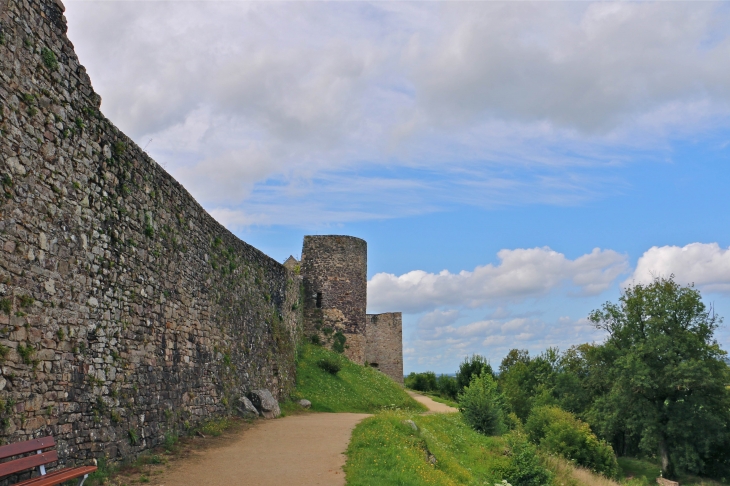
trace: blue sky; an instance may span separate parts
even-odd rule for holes
[[[66,0],[69,35],[103,100],[102,111],[190,190],[211,214],[242,238],[280,261],[299,252],[305,234],[351,234],[369,241],[369,311],[404,311],[405,371],[452,372],[467,353],[485,354],[496,365],[513,346],[536,351],[603,339],[584,318],[607,300],[617,300],[624,285],[674,273],[681,283],[694,282],[721,315],[730,317],[730,231],[728,218],[730,175],[730,7],[724,2],[240,2],[90,1]],[[723,348],[730,349],[730,332],[724,327],[716,334]]]

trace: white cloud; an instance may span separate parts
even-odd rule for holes
[[[649,283],[656,277],[668,277],[673,274],[677,283],[684,285],[693,283],[702,289],[711,292],[730,293],[730,248],[726,249],[721,247],[716,243],[692,243],[683,247],[673,246],[653,247],[646,251],[639,259],[632,276],[623,283],[624,287],[633,283]]]
[[[501,250],[497,255],[500,261],[498,265],[490,264],[476,267],[473,271],[462,271],[455,274],[446,270],[436,273],[415,270],[399,276],[386,273],[378,273],[368,282],[369,310],[377,312],[387,309],[413,313],[435,309],[442,306],[463,306],[476,307],[500,300],[519,300],[543,295],[568,283],[584,294],[597,294],[609,288],[617,277],[628,270],[627,257],[614,251],[597,249],[572,261],[564,255],[547,247],[529,249]]]
[[[460,317],[460,311],[456,310],[441,310],[437,309],[427,313],[420,318],[418,322],[418,328],[421,329],[435,329],[434,328],[447,326],[454,323]]]
[[[66,0],[69,34],[103,99],[102,111],[143,147],[150,139],[149,152],[190,190],[205,207],[257,215],[237,218],[243,224],[331,223],[403,215],[408,206],[431,212],[453,204],[487,207],[532,204],[574,204],[617,192],[625,184],[614,169],[634,160],[628,150],[651,147],[652,155],[641,160],[663,160],[667,132],[698,133],[728,121],[730,93],[728,10],[715,3],[641,2],[636,3],[422,2],[174,2],[96,2]],[[284,206],[295,208],[319,196],[318,209],[280,221]],[[405,204],[381,204],[397,195],[392,185],[408,186]],[[390,180],[391,184],[368,185],[365,192],[357,176],[368,170],[366,182]]]
[[[442,7],[445,28],[443,36],[423,40],[415,50],[414,75],[424,111],[436,119],[459,123],[484,116],[528,121],[545,120],[558,126],[572,127],[584,132],[608,132],[626,123],[635,115],[650,112],[668,103],[679,102],[691,105],[697,99],[714,98],[728,108],[730,68],[719,61],[730,53],[730,42],[719,18],[727,19],[727,12],[717,4],[649,2],[629,3],[484,2],[467,4],[447,4]]]

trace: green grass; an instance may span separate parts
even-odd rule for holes
[[[348,486],[366,486],[381,484],[410,486],[423,485],[491,485],[502,480],[500,472],[509,465],[510,459],[503,454],[506,445],[504,438],[483,436],[474,431],[463,422],[461,414],[438,414],[423,416],[401,412],[383,412],[363,421],[355,429],[347,452],[348,458],[345,468]],[[411,419],[419,426],[417,431],[403,421]],[[436,458],[436,464],[431,464],[428,459],[429,452]]]
[[[640,482],[647,486],[652,486],[656,484],[656,478],[659,477],[661,467],[657,461],[626,457],[619,457],[618,460],[619,465],[621,482],[624,482],[630,478],[633,478],[632,484],[636,482]],[[708,486],[715,485],[721,485],[722,483],[706,478],[680,473],[678,479],[679,483],[683,486],[700,485]]]
[[[372,413],[383,410],[399,410],[426,411],[425,407],[407,395],[403,388],[381,372],[353,363],[343,356],[320,347],[312,345],[303,345],[300,350],[297,365],[297,388],[294,398],[304,398],[312,402],[311,410],[322,412],[353,412]],[[335,375],[324,370],[317,364],[324,359],[336,360],[341,366],[341,370]]]

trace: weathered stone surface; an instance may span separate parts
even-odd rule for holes
[[[270,391],[266,389],[261,389],[257,390],[252,390],[248,395],[251,401],[258,411],[261,416],[268,419],[276,418],[281,414],[279,405],[277,400],[275,399]]]
[[[305,399],[300,399],[298,402],[299,405],[303,408],[307,409],[311,408],[311,404],[312,405],[310,401]]]
[[[240,397],[240,404],[237,410],[238,410],[239,414],[245,418],[250,417],[256,417],[260,414],[257,409],[250,400],[246,397]]]
[[[58,0],[0,0],[0,250],[0,345],[8,350],[1,365],[0,400],[11,405],[0,409],[1,441],[15,442],[47,434],[56,438],[61,465],[81,464],[98,457],[129,458],[160,443],[166,435],[236,411],[239,390],[268,389],[277,397],[288,395],[294,384],[294,348],[300,325],[299,281],[291,271],[231,234],[204,211],[191,195],[98,111],[100,100],[65,33],[67,28]]]
[[[304,287],[305,335],[310,339],[314,339],[331,348],[336,349],[338,340],[343,338],[344,354],[355,363],[363,364],[365,360],[365,324],[367,292],[367,243],[362,239],[350,236],[328,235],[326,236],[305,236],[302,252],[301,271]]]
[[[370,314],[366,315],[365,348],[365,361],[371,366],[379,370],[401,385],[404,383],[403,366],[402,325],[402,315],[399,311],[394,313]]]

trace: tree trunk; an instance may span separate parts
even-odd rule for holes
[[[668,449],[665,438],[663,436],[659,441],[659,453],[661,461],[662,477],[669,479],[675,479],[675,475],[674,466],[671,461]]]

